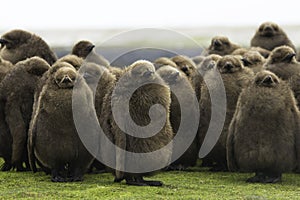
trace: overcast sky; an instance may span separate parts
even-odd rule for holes
[[[177,1],[161,0],[149,0],[145,1],[139,0],[104,0],[94,1],[86,0],[77,2],[73,1],[51,0],[45,1],[23,0],[25,1],[7,0],[1,2],[1,9],[0,13],[1,25],[0,29],[10,29],[14,28],[33,29],[57,29],[80,28],[84,29],[91,28],[127,28],[156,27],[192,27],[222,25],[228,26],[245,25],[252,25],[256,26],[265,21],[273,21],[281,25],[300,25],[300,9],[296,1],[265,1],[261,0],[235,1],[231,0],[223,1],[182,0]]]

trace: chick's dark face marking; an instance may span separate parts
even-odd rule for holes
[[[269,22],[268,22],[261,24],[258,30],[259,35],[265,37],[272,37],[276,35],[281,33],[280,30],[279,26],[277,24]]]
[[[5,47],[8,49],[14,49],[23,44],[27,42],[31,37],[32,36],[31,33],[25,31],[19,30],[15,30],[10,32],[9,32],[3,35],[0,39],[1,48]]]
[[[221,74],[222,73],[234,73],[239,71],[243,69],[244,66],[243,66],[241,62],[237,57],[233,56],[224,56],[224,57],[220,59],[217,63],[217,67]]]
[[[271,53],[268,64],[283,63],[287,63],[296,62],[296,54],[294,50],[290,47],[286,46],[282,46],[275,48]]]
[[[222,50],[226,49],[230,48],[231,44],[228,38],[227,37],[223,37],[220,36],[216,37],[215,37],[212,39],[210,48],[211,50],[220,51],[224,51]]]
[[[151,80],[153,78],[155,71],[155,69],[153,65],[149,65],[146,63],[136,63],[133,67],[131,71],[131,74],[132,78],[137,79],[147,80]]]
[[[100,79],[103,72],[103,69],[99,66],[93,63],[85,63],[80,69],[79,74],[81,74],[86,81],[87,84],[97,84],[99,80]]]
[[[93,49],[94,49],[95,45],[88,41],[82,40],[84,41],[81,41],[76,44],[75,45],[72,50],[72,54],[77,55],[79,57],[86,58]]]
[[[165,67],[161,67],[158,71],[157,69],[157,72],[163,80],[165,80],[168,84],[172,84],[179,80],[180,78],[180,72],[178,71],[179,70],[170,66],[163,66]]]
[[[259,64],[264,62],[264,58],[259,52],[255,51],[250,51],[246,53],[245,53],[242,59],[243,64],[248,67],[254,65]]]
[[[255,84],[260,87],[276,87],[280,82],[279,78],[274,74],[272,72],[264,71],[262,72],[260,72],[256,75],[255,80]]]
[[[59,71],[56,72],[54,77],[55,81],[59,88],[72,88],[74,85],[75,80],[77,76],[77,72],[73,69],[68,67],[63,67],[57,70]]]

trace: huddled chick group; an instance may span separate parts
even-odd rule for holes
[[[160,57],[153,61],[139,60],[123,68],[111,66],[108,60],[96,53],[94,44],[88,41],[80,41],[75,44],[70,54],[58,59],[55,54],[44,40],[35,34],[22,30],[13,30],[1,35],[0,43],[0,155],[4,160],[2,171],[14,169],[18,171],[36,171],[40,169],[51,175],[52,182],[82,181],[85,173],[94,170],[109,171],[113,173],[115,183],[125,180],[128,185],[151,186],[160,186],[163,182],[144,180],[144,177],[159,169],[166,170],[183,170],[196,165],[201,147],[212,144],[212,149],[202,160],[202,166],[214,171],[255,172],[255,176],[246,180],[249,182],[274,183],[281,181],[282,172],[299,172],[300,164],[300,115],[299,111],[300,91],[300,64],[297,60],[296,48],[281,27],[274,23],[267,22],[260,25],[250,42],[250,47],[243,47],[233,43],[225,36],[213,37],[210,45],[203,54],[192,58],[180,54],[171,58]],[[213,113],[224,119],[220,133],[208,134],[208,130],[220,125],[212,121]],[[212,92],[218,93],[223,87],[224,91],[225,108],[213,101]],[[132,158],[130,153],[152,153],[160,149],[160,153],[151,155],[145,159]],[[150,166],[154,166],[152,170],[132,172],[131,166]],[[146,128],[164,122],[149,138]],[[192,138],[185,149],[182,145],[187,138]],[[183,129],[183,123],[190,128]],[[189,120],[184,119],[188,112]],[[153,108],[160,104],[159,110]],[[95,119],[100,126],[94,123]]]

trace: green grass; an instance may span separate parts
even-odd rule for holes
[[[223,173],[216,173],[208,172],[207,169],[197,167],[188,172],[164,172],[157,174],[149,179],[164,181],[164,187],[147,187],[127,186],[124,182],[120,183],[113,183],[113,179],[112,175],[108,173],[100,174],[86,174],[83,182],[69,183],[52,183],[49,176],[41,172],[34,174],[31,172],[0,172],[0,199],[14,199],[18,198],[25,199],[202,199],[206,200],[215,199],[243,199],[248,200],[253,199],[257,200],[266,199],[300,199],[300,174],[283,174],[283,183],[265,185],[263,184],[251,184],[245,183],[245,179],[253,174]]]

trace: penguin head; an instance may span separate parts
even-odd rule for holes
[[[1,36],[0,40],[1,48],[7,47],[5,48],[9,49],[15,49],[27,42],[32,36],[32,34],[26,31],[17,29],[15,30],[11,30],[13,31],[8,32]]]
[[[295,63],[297,62],[296,58],[296,54],[294,50],[291,47],[287,46],[283,45],[285,46],[280,46],[275,48],[271,53],[269,57],[267,62],[268,64],[285,63]]]
[[[258,72],[255,77],[254,80],[254,82],[257,86],[262,87],[273,87],[277,86],[280,82],[280,79],[273,73],[269,71],[263,70],[265,71]]]
[[[220,59],[217,63],[217,68],[220,72],[221,73],[235,73],[242,70],[244,67],[241,61],[238,56],[228,55],[221,58]]]

